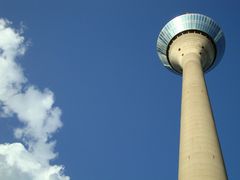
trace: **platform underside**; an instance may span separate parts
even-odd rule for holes
[[[189,30],[180,33],[174,37],[168,45],[167,56],[169,63],[174,70],[179,73],[182,73],[182,67],[184,56],[189,55],[187,54],[193,53],[199,56],[200,56],[203,71],[207,71],[214,63],[216,56],[216,48],[214,43],[210,37],[207,34],[200,31],[194,30]]]

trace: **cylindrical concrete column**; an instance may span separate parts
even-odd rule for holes
[[[179,180],[227,180],[227,177],[223,160],[221,150],[218,139],[214,121],[208,96],[207,90],[204,79],[201,62],[201,55],[194,53],[184,55],[182,63],[183,74],[182,91],[181,122],[180,137],[179,166]]]

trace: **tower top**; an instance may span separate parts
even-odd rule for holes
[[[157,51],[158,55],[162,62],[164,66],[176,73],[182,73],[181,69],[177,68],[171,62],[169,58],[169,50],[170,46],[173,42],[176,39],[182,35],[189,33],[196,33],[201,34],[207,37],[211,41],[213,46],[214,46],[215,52],[214,58],[210,58],[203,68],[204,71],[208,71],[214,68],[220,61],[223,55],[225,47],[225,40],[224,35],[222,31],[215,21],[208,17],[204,15],[195,13],[187,13],[176,17],[170,21],[164,26],[159,35],[157,41]]]

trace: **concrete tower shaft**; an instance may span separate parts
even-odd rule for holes
[[[181,121],[179,160],[179,180],[227,180],[226,172],[218,139],[210,103],[202,69],[210,59],[214,58],[214,46],[206,36],[196,33],[186,33],[174,40],[169,49],[169,59],[172,64],[181,68],[183,73],[182,92]]]
[[[179,159],[179,167],[178,180],[227,180],[227,176],[218,137],[212,112],[204,77],[204,73],[214,68],[218,63],[223,55],[225,47],[225,39],[220,27],[210,18],[201,14],[189,13],[177,17],[168,22],[163,28],[158,36],[157,45],[157,52],[164,66],[174,72],[182,75],[182,92],[181,115],[180,140]]]

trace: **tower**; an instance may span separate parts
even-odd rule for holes
[[[157,51],[160,58],[165,67],[178,74],[182,75],[182,93],[181,112],[180,135],[179,160],[178,180],[227,180],[227,176],[214,120],[204,78],[204,73],[214,68],[220,60],[224,52],[225,45],[225,41],[223,33],[218,25],[210,18],[204,15],[192,13],[188,13],[174,18],[164,26],[159,35],[157,42]]]

